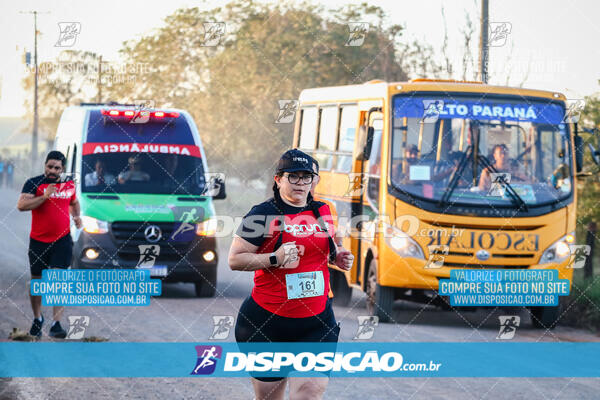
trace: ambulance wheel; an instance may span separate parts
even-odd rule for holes
[[[377,263],[375,259],[370,261],[366,283],[367,303],[367,309],[370,315],[379,317],[379,322],[390,322],[393,309],[394,297],[394,288],[390,287],[382,286],[377,283]]]
[[[352,287],[348,286],[348,284],[344,273],[341,271],[333,269],[330,269],[330,285],[334,296],[333,299],[334,304],[339,306],[346,307],[349,305],[352,297]]]
[[[214,297],[216,293],[216,286],[217,282],[216,269],[214,271],[206,272],[202,274],[204,278],[200,281],[194,282],[195,288],[196,297],[207,298]]]
[[[544,329],[551,329],[555,328],[561,314],[561,306],[551,306],[549,307],[539,306],[537,307],[530,307],[531,320],[533,328]]]

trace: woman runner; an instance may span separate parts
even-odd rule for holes
[[[252,342],[338,342],[339,330],[328,295],[329,289],[328,260],[343,270],[350,270],[354,257],[350,252],[334,242],[333,222],[329,208],[326,204],[313,199],[310,193],[311,185],[316,176],[312,157],[294,148],[284,153],[278,163],[273,186],[273,198],[254,206],[244,218],[232,242],[228,261],[232,270],[255,271],[254,286],[251,295],[241,305],[235,329],[237,343]],[[252,381],[257,399],[283,399],[287,381],[290,385],[290,399],[318,399],[322,397],[328,382],[328,377],[268,377],[252,376]]]

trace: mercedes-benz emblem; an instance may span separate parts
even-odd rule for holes
[[[162,237],[162,232],[160,228],[158,226],[154,225],[150,225],[145,228],[144,233],[146,240],[151,243],[155,243],[159,241]]]
[[[486,250],[480,249],[482,250],[477,251],[476,254],[477,259],[478,259],[481,261],[485,261],[489,259],[490,255],[490,253]]]

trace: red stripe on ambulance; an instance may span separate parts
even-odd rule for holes
[[[83,144],[83,155],[107,153],[133,153],[137,152],[142,153],[175,154],[197,157],[201,157],[199,146],[194,145],[172,144],[127,143],[113,143],[89,142]]]

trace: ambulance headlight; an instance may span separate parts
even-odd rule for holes
[[[105,221],[99,220],[95,218],[87,216],[81,216],[82,226],[83,224],[83,230],[88,233],[95,234],[100,234],[108,232],[108,223]]]
[[[217,233],[218,227],[218,219],[214,218],[210,218],[201,222],[196,225],[196,235],[201,236],[213,236]]]

